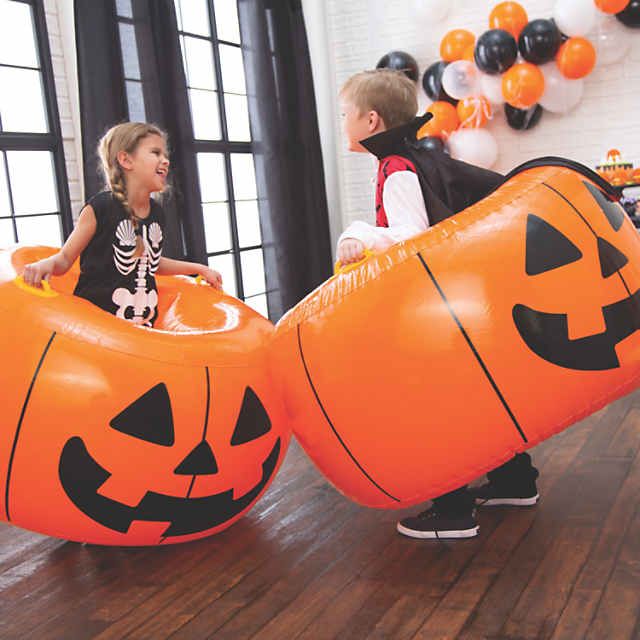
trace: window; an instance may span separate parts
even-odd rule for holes
[[[16,242],[60,246],[72,227],[62,143],[44,13],[41,0],[0,0],[0,248]]]
[[[222,274],[226,291],[237,296],[264,315],[268,315],[262,238],[259,218],[255,171],[241,43],[236,0],[174,0],[193,125],[194,146],[196,151],[208,263]]]

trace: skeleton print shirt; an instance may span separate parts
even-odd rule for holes
[[[97,225],[95,234],[80,257],[80,277],[73,293],[90,301],[106,311],[135,323],[152,326],[156,318],[158,297],[155,275],[158,268],[162,250],[164,225],[164,214],[159,204],[152,199],[149,217],[139,220],[137,231],[128,213],[109,190],[98,194],[87,202],[94,208]],[[141,236],[144,248],[142,255],[136,258],[136,234]]]

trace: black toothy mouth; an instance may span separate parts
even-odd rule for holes
[[[620,365],[615,349],[617,344],[640,329],[640,288],[635,293],[620,301],[604,307],[603,312],[606,328],[602,333],[570,341],[568,334],[568,318],[566,314],[556,314],[541,312],[520,304],[514,306],[512,314],[518,332],[529,348],[542,358],[551,363],[563,367],[578,370],[604,370],[616,368]]]
[[[59,476],[65,493],[77,508],[93,520],[110,529],[123,533],[127,532],[133,521],[171,522],[162,537],[172,537],[193,534],[208,530],[226,522],[249,506],[266,486],[275,469],[280,451],[280,437],[262,465],[262,478],[254,488],[235,501],[232,490],[202,498],[181,498],[148,491],[137,506],[132,507],[98,494],[98,490],[111,474],[99,465],[89,453],[81,437],[73,437],[64,445],[59,464]]]

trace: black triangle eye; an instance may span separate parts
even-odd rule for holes
[[[537,275],[574,262],[582,258],[582,252],[563,234],[541,218],[530,213],[527,219],[526,242],[526,274],[531,275]]]
[[[268,415],[263,405],[253,390],[247,386],[244,396],[240,412],[231,441],[231,445],[235,446],[249,442],[267,433],[271,430],[271,423]]]
[[[598,237],[597,242],[602,276],[606,279],[618,271],[628,263],[628,258],[614,246],[602,238]]]
[[[621,227],[623,223],[625,215],[620,205],[611,201],[605,196],[603,192],[592,184],[587,182],[583,182],[602,210],[614,231],[618,231]]]
[[[148,442],[164,446],[172,446],[174,442],[174,429],[171,405],[169,396],[165,383],[160,383],[141,396],[108,423],[112,428],[128,435]]]

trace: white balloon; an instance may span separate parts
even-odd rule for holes
[[[452,0],[412,0],[411,7],[412,13],[411,17],[421,22],[432,24],[442,22],[447,16],[451,10]]]
[[[593,0],[557,0],[553,12],[553,18],[561,32],[569,36],[584,36],[590,32],[595,24],[596,12],[595,4]]]
[[[564,114],[568,112],[576,106],[580,101],[582,97],[584,84],[582,79],[572,80],[566,78],[562,75],[555,62],[551,62],[540,66],[545,80],[545,88],[539,103],[543,108],[553,113]]]
[[[459,60],[449,64],[445,69],[442,75],[442,87],[448,95],[455,99],[463,99],[472,95],[476,95],[480,92],[479,81],[479,73],[474,63],[466,60]]]
[[[447,142],[450,155],[455,159],[461,160],[487,169],[493,166],[497,160],[498,152],[498,145],[493,135],[487,130],[483,128],[481,129],[458,129],[452,133]]]
[[[596,50],[596,64],[599,66],[604,66],[620,61],[627,53],[631,44],[631,30],[626,27],[618,20],[613,16],[602,14],[598,17],[594,30],[589,34],[589,38]]]
[[[479,73],[480,79],[480,92],[494,105],[502,105],[505,101],[502,91],[502,74],[494,75],[490,75],[482,73]]]

